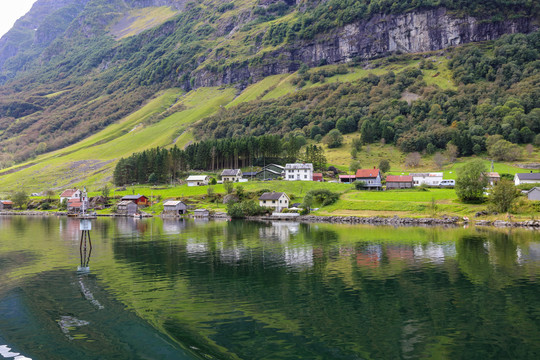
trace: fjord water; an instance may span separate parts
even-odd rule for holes
[[[463,228],[400,228],[315,224],[174,220],[99,219],[93,222],[91,253],[80,251],[80,235],[78,219],[0,217],[0,358],[19,359],[400,359],[429,358],[446,359],[533,359],[540,355],[540,234],[534,231]],[[80,269],[81,261],[89,258],[89,270]]]

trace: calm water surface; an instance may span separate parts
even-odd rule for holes
[[[100,219],[93,222],[91,234],[93,247],[85,252],[80,250],[79,221],[74,219],[0,217],[0,359],[410,359],[423,358],[448,359],[540,359],[540,233],[520,230],[368,227],[360,226],[284,223],[267,224],[247,222],[200,222],[177,220]]]

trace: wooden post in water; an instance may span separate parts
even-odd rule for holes
[[[81,219],[80,222],[81,237],[80,240],[80,257],[81,263],[77,270],[79,272],[86,273],[90,272],[89,263],[92,250],[92,246],[90,234],[91,226],[91,221],[87,219]],[[88,248],[88,254],[86,253]]]

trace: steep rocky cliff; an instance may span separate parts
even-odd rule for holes
[[[197,71],[192,82],[194,87],[212,86],[236,83],[247,83],[248,79],[257,81],[266,76],[294,71],[303,63],[313,67],[323,64],[344,63],[356,58],[367,60],[389,55],[393,53],[416,53],[443,49],[452,46],[474,42],[496,39],[505,34],[533,32],[539,26],[532,18],[522,18],[499,21],[490,21],[469,16],[460,18],[450,15],[444,7],[430,10],[418,11],[397,15],[375,15],[367,21],[356,22],[317,36],[311,42],[299,41],[285,46],[277,50],[266,53],[255,61],[231,64],[220,74],[204,69]]]

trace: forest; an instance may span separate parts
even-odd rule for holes
[[[271,163],[284,164],[288,162],[294,162],[300,159],[304,161],[313,163],[315,169],[324,169],[326,161],[322,147],[315,145],[307,145],[302,152],[301,148],[306,144],[306,139],[301,136],[288,136],[284,138],[276,135],[265,135],[260,137],[249,136],[237,138],[204,141],[192,144],[182,150],[175,146],[170,149],[156,148],[136,153],[125,159],[120,159],[115,168],[113,176],[115,185],[123,185],[135,183],[150,183],[155,184],[175,181],[189,170],[198,170],[215,171],[226,168],[244,168],[250,166],[255,166],[259,167]]]
[[[482,153],[487,150],[486,139],[491,135],[500,135],[505,140],[515,144],[535,143],[540,146],[540,99],[540,89],[537,85],[540,80],[540,31],[528,35],[520,34],[508,35],[494,42],[493,46],[470,46],[454,49],[448,64],[458,85],[455,90],[425,85],[421,69],[433,65],[426,61],[421,61],[419,67],[411,67],[398,73],[388,72],[380,76],[371,74],[361,80],[349,83],[331,83],[299,91],[294,94],[271,100],[258,100],[245,103],[222,111],[198,123],[196,131],[200,139],[214,138],[218,139],[250,135],[274,134],[283,135],[291,133],[319,140],[335,129],[342,133],[360,133],[363,143],[382,141],[395,145],[405,152],[423,151],[434,152],[452,143],[458,147],[460,155],[465,156]],[[314,69],[300,71],[297,79],[292,80],[300,87],[307,81],[324,82],[325,76]],[[409,103],[402,98],[405,91],[418,95],[418,99]]]

